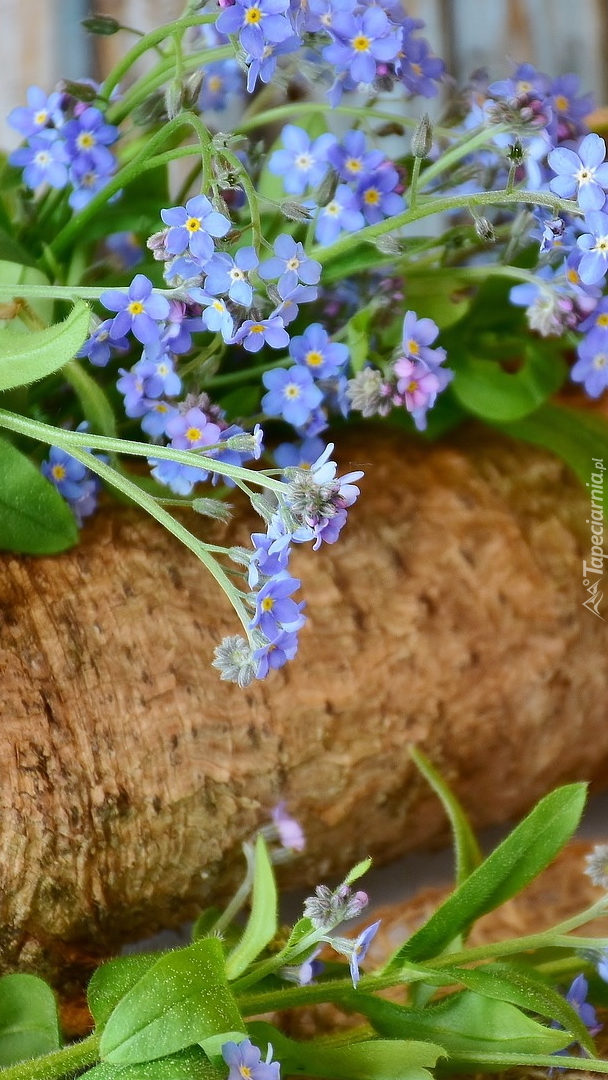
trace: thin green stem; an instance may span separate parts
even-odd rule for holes
[[[154,48],[168,37],[192,27],[215,21],[216,15],[189,15],[181,18],[175,22],[165,24],[146,34],[119,60],[102,85],[100,95],[109,100],[112,92],[137,61],[148,51]]]
[[[372,225],[368,225],[356,233],[343,236],[327,247],[320,245],[310,251],[311,257],[323,264],[349,253],[366,242],[373,242],[380,236],[391,233],[426,217],[462,208],[490,205],[515,206],[525,204],[547,206],[556,214],[569,214],[580,216],[582,212],[578,204],[570,200],[562,200],[549,193],[521,190],[510,192],[501,189],[471,194],[425,199],[417,204],[416,209],[408,209],[399,214]]]
[[[420,157],[415,157],[413,163],[409,188],[407,193],[410,210],[414,210],[416,204],[419,180],[420,175],[421,159]]]
[[[375,119],[387,122],[398,123],[404,126],[415,128],[420,123],[417,119],[408,118],[389,112],[366,107],[342,106],[333,107],[323,102],[296,102],[278,106],[253,115],[246,114],[244,118],[234,129],[234,134],[240,134],[296,116],[307,116],[329,112],[342,115],[368,119]],[[454,134],[452,129],[434,128],[434,133],[447,137],[453,138]]]
[[[3,1080],[55,1080],[68,1074],[73,1074],[94,1064],[99,1060],[99,1050],[100,1036],[93,1034],[82,1041],[70,1045],[41,1057],[30,1059],[15,1065],[4,1068],[0,1072]]]
[[[173,60],[169,56],[156,65],[147,75],[143,76],[115,103],[108,108],[107,113],[108,122],[119,124],[132,114],[133,110],[164,84],[172,71]],[[223,45],[212,48],[207,48],[193,52],[184,57],[184,73],[196,70],[204,65],[218,60],[232,58],[234,54],[233,45]]]
[[[236,155],[226,148],[221,151],[222,155],[235,171],[238,176],[247,197],[251,219],[252,236],[255,249],[259,253],[263,238],[258,196],[251,180],[242,163]]]
[[[282,482],[273,479],[262,471],[245,469],[206,457],[195,450],[180,450],[81,432],[63,429],[5,411],[0,409],[0,426],[49,445],[56,445],[71,453],[77,449],[91,448],[110,454],[122,454],[150,458],[166,459],[215,472],[221,475],[245,481],[259,487],[271,490],[278,494],[285,494],[285,487]]]
[[[464,157],[483,146],[493,141],[496,136],[509,131],[507,125],[496,125],[490,128],[486,127],[480,128],[460,139],[440,156],[437,161],[428,166],[422,174],[422,186],[426,187],[430,182],[451,168]],[[452,129],[451,136],[454,140],[454,133]],[[437,129],[433,130],[437,135]]]

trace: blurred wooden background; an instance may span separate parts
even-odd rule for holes
[[[493,78],[505,77],[512,62],[530,61],[552,76],[572,71],[580,75],[584,90],[593,92],[599,104],[608,104],[608,0],[404,0],[409,13],[427,20],[425,33],[435,52],[445,59],[449,71],[459,80],[466,78],[475,68],[486,66]],[[110,38],[92,38],[81,29],[80,20],[93,13],[110,14],[126,25],[145,30],[171,20],[183,10],[185,0],[0,0],[0,147],[14,147],[19,138],[6,124],[4,119],[12,107],[25,103],[25,90],[32,82],[50,91],[60,77],[75,79],[105,75],[112,60],[136,39],[126,32]]]

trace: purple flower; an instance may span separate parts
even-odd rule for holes
[[[30,86],[26,94],[28,107],[21,106],[13,109],[9,114],[7,120],[8,124],[24,136],[29,137],[38,133],[52,124],[59,126],[62,120],[61,107],[61,93],[55,92],[48,96],[39,86]]]
[[[284,666],[286,662],[294,658],[297,652],[298,646],[297,632],[280,630],[272,640],[266,642],[254,651],[253,658],[258,664],[256,678],[261,679],[265,678],[270,670],[276,670]]]
[[[341,231],[356,232],[365,225],[365,219],[359,208],[359,200],[353,191],[346,185],[339,185],[332,199],[319,211],[315,229],[315,237],[321,244],[326,245],[330,244],[337,238]]]
[[[380,6],[370,6],[360,15],[344,12],[337,13],[333,19],[330,29],[334,42],[323,49],[322,56],[339,71],[346,71],[352,80],[357,83],[372,83],[376,75],[377,61],[384,62],[394,60],[399,52],[401,41],[400,29],[391,23]]]
[[[317,299],[318,291],[316,287],[298,283],[294,285],[287,284],[281,280],[277,285],[277,290],[281,303],[271,312],[271,317],[280,317],[285,327],[297,318],[299,311],[298,304],[312,302]]]
[[[296,51],[302,44],[300,37],[293,34],[279,43],[266,43],[262,57],[255,57],[248,53],[244,61],[248,67],[247,84],[247,92],[252,93],[256,86],[258,78],[264,85],[271,81],[276,71],[278,58],[283,55],[287,55]]]
[[[353,985],[356,989],[360,976],[359,967],[359,962],[364,960],[372,940],[377,932],[381,920],[379,920],[362,931],[355,940],[352,949],[349,960],[350,971]]]
[[[579,266],[578,272],[582,282],[587,285],[595,285],[608,270],[608,214],[597,210],[588,212],[585,217],[585,225],[589,231],[584,233],[578,237],[577,243],[584,253]]]
[[[271,1061],[272,1049],[269,1045],[266,1061],[262,1061],[259,1049],[253,1045],[249,1039],[244,1039],[238,1044],[232,1041],[226,1042],[221,1049],[224,1060],[229,1067],[229,1072],[227,1080],[279,1080],[280,1066],[278,1062]]]
[[[289,336],[284,328],[283,320],[278,316],[272,316],[266,319],[257,320],[246,320],[234,335],[233,342],[242,345],[244,349],[250,352],[259,352],[265,342],[272,348],[285,348],[289,342]]]
[[[236,60],[228,59],[212,62],[202,69],[203,81],[198,100],[198,107],[201,112],[212,110],[220,111],[226,109],[230,95],[242,94],[243,88],[243,74]]]
[[[221,253],[214,256],[205,268],[206,276],[204,286],[205,292],[215,295],[222,293],[227,294],[234,302],[246,307],[250,307],[253,300],[253,290],[248,278],[248,273],[257,267],[259,261],[254,247],[243,247],[237,251],[234,258],[227,254]]]
[[[263,58],[266,43],[279,43],[292,35],[293,30],[285,14],[288,7],[288,0],[237,0],[234,4],[222,11],[216,23],[216,27],[219,32],[228,35],[239,33],[239,40],[244,50],[254,58]]]
[[[316,435],[303,440],[300,444],[288,443],[282,443],[274,450],[273,455],[275,462],[280,468],[295,467],[299,466],[305,468],[313,464],[325,450],[325,442]]]
[[[275,256],[271,258],[260,266],[258,273],[263,280],[279,280],[279,285],[287,289],[292,289],[300,282],[307,285],[315,285],[319,282],[321,274],[321,264],[311,258],[305,253],[302,243],[296,241],[289,234],[280,234],[276,239],[274,245]]]
[[[396,169],[387,164],[362,180],[357,189],[359,204],[366,220],[370,224],[374,224],[382,220],[386,217],[397,215],[405,210],[405,204],[402,196],[396,192],[395,188],[399,182],[399,175]]]
[[[579,97],[580,79],[576,74],[569,73],[557,77],[553,82],[550,89],[552,109],[556,119],[557,125],[556,137],[559,142],[569,139],[574,139],[585,134],[586,128],[583,120],[594,108],[593,94],[587,94]]]
[[[277,804],[271,812],[272,820],[278,832],[279,838],[283,847],[289,850],[300,851],[304,849],[305,845],[305,838],[300,824],[285,811],[286,802],[282,801]]]
[[[146,405],[147,411],[141,421],[142,430],[152,437],[157,438],[166,434],[166,427],[169,420],[178,415],[178,411],[177,407],[164,400],[157,400],[144,398],[142,404]]]
[[[81,158],[73,162],[70,168],[69,177],[73,187],[68,199],[69,204],[74,210],[79,210],[86,206],[96,194],[106,186],[115,168],[115,162],[113,158],[104,164],[98,164]]]
[[[115,289],[108,290],[101,295],[100,301],[107,309],[118,313],[112,321],[111,337],[121,338],[130,331],[144,345],[153,343],[159,339],[161,331],[159,322],[168,316],[170,308],[168,300],[164,297],[154,293],[151,281],[141,273],[134,277],[127,294]]]
[[[306,329],[303,335],[292,338],[289,348],[290,355],[299,364],[307,368],[315,378],[327,378],[337,374],[349,358],[349,351],[346,345],[339,343],[332,343],[326,330],[318,323],[312,323]]]
[[[268,163],[269,171],[284,178],[284,187],[286,192],[300,194],[309,186],[313,187],[320,183],[327,170],[328,150],[336,141],[335,137],[327,132],[312,141],[306,131],[289,123],[282,130],[282,140],[285,148],[273,152]]]
[[[148,406],[145,401],[145,390],[144,379],[140,371],[139,362],[129,371],[119,369],[120,377],[116,384],[118,390],[124,397],[124,407],[127,417],[138,418],[144,415],[148,410]]]
[[[120,270],[130,270],[143,260],[143,252],[142,247],[135,233],[130,231],[120,231],[107,236],[105,240],[106,247],[112,253],[113,259],[118,265]]]
[[[297,365],[288,369],[278,368],[263,372],[262,381],[268,392],[262,399],[261,407],[268,416],[281,416],[296,428],[305,423],[310,413],[322,401],[323,393],[315,384],[310,371],[306,368]]]
[[[443,60],[431,54],[428,42],[423,38],[413,36],[406,23],[403,29],[400,51],[395,62],[395,71],[397,75],[411,94],[418,94],[426,98],[430,98],[436,96],[438,92],[437,82],[443,78],[445,67]]]
[[[571,198],[576,196],[581,209],[588,211],[599,211],[606,201],[606,188],[608,188],[608,165],[605,161],[606,145],[603,139],[595,133],[590,133],[581,142],[577,152],[562,146],[551,151],[548,155],[548,163],[557,176],[550,181],[550,189],[562,198]]]
[[[23,178],[28,187],[34,189],[44,183],[48,183],[51,188],[60,189],[64,188],[68,181],[68,170],[67,165],[69,158],[63,140],[57,137],[57,132],[52,129],[45,130],[31,137],[29,146],[22,147],[12,152],[9,156],[9,164],[24,168]]]
[[[419,319],[414,311],[408,310],[404,318],[402,337],[402,345],[405,356],[411,359],[423,361],[430,369],[445,360],[445,349],[430,349],[429,347],[436,338],[439,332],[438,326],[429,318]]]
[[[220,440],[221,430],[218,425],[210,421],[201,409],[194,407],[189,409],[184,413],[180,413],[169,421],[167,425],[167,433],[171,440],[171,444],[174,448],[182,450],[215,446]]]
[[[426,412],[434,405],[437,395],[453,378],[453,372],[447,369],[436,368],[432,371],[422,362],[402,357],[393,364],[393,371],[398,377],[396,392],[394,399],[395,404],[401,404],[410,412],[418,430],[424,430],[426,426]]]
[[[202,194],[189,199],[184,207],[180,206],[161,210],[161,218],[169,228],[165,242],[168,255],[180,255],[188,251],[200,268],[204,266],[212,256],[214,251],[213,237],[223,237],[230,231],[231,223],[224,214],[215,211],[209,199]]]
[[[261,577],[274,577],[282,571],[286,570],[289,563],[291,535],[282,529],[280,518],[270,523],[267,533],[255,533],[251,535],[253,550],[250,557],[248,576],[249,587],[254,588],[259,584]]]

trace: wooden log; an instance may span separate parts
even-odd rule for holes
[[[209,665],[215,642],[238,629],[227,603],[195,559],[155,524],[129,509],[109,509],[86,527],[80,547],[55,559],[3,556],[0,580],[0,963],[2,970],[27,969],[67,980],[81,974],[91,954],[105,954],[121,942],[179,923],[226,890],[241,870],[240,843],[264,822],[281,797],[306,828],[308,849],[289,869],[290,885],[326,880],[368,853],[383,862],[418,846],[444,842],[443,812],[409,759],[408,745],[420,745],[454,785],[478,826],[516,816],[558,782],[579,777],[606,783],[608,761],[606,623],[582,607],[581,565],[588,548],[589,496],[561,463],[545,452],[471,430],[449,444],[429,446],[369,428],[341,437],[342,466],[365,468],[364,490],[338,545],[316,552],[299,547],[292,568],[304,583],[309,615],[298,657],[290,666],[244,691],[220,681]],[[224,535],[244,543],[257,522],[245,510]]]

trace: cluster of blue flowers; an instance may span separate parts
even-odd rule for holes
[[[110,147],[120,138],[118,128],[106,122],[100,109],[78,100],[67,92],[56,91],[47,96],[41,88],[32,85],[27,92],[28,105],[12,109],[7,122],[26,139],[26,144],[11,153],[9,163],[24,169],[24,182],[34,190],[45,184],[52,188],[61,189],[70,186],[69,205],[75,210],[80,210],[103,188],[116,170],[116,159]]]

